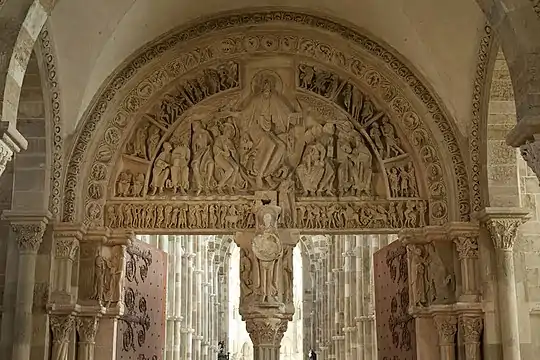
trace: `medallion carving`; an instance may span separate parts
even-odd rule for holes
[[[282,189],[283,194],[294,193],[296,197],[326,197],[334,201],[339,197],[388,199],[391,195],[428,201],[426,225],[444,223],[449,217],[445,176],[436,142],[406,94],[388,78],[387,72],[398,71],[397,76],[411,87],[430,117],[439,128],[447,145],[443,150],[454,165],[459,212],[464,219],[469,212],[467,176],[458,146],[444,115],[425,87],[392,55],[360,35],[352,38],[351,46],[363,49],[365,60],[345,46],[332,47],[322,39],[261,29],[256,26],[248,42],[244,32],[231,30],[225,37],[197,42],[203,28],[174,36],[159,47],[152,48],[132,71],[123,71],[97,102],[79,138],[71,159],[66,180],[66,198],[63,215],[68,220],[80,215],[75,207],[77,179],[90,139],[105,112],[114,111],[107,105],[143,64],[173,50],[173,44],[184,43],[186,51],[154,70],[132,88],[124,99],[114,99],[120,106],[104,129],[93,161],[89,159],[92,176],[86,177],[85,224],[105,225],[105,203],[108,199],[139,198],[156,200],[160,198],[201,196],[224,197],[230,194],[249,196],[253,191]],[[289,15],[309,24],[345,34],[348,30],[326,20],[316,21],[308,15],[269,11],[262,14],[247,14],[235,27],[260,16],[267,23],[287,21]],[[283,68],[270,63],[250,70],[251,55],[269,52],[296,61],[294,74],[285,74]],[[320,116],[330,107],[348,121],[330,121]],[[371,58],[389,54],[383,59],[388,68],[374,69]],[[399,193],[394,180],[390,188],[388,172],[398,171]],[[212,22],[212,29],[220,28],[229,21]],[[119,160],[121,169],[112,171],[111,165]],[[314,108],[316,102],[327,104],[326,109]],[[311,130],[318,136],[314,142],[308,135]],[[109,193],[103,189],[115,189]]]

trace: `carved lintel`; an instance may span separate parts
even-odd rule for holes
[[[523,209],[517,208],[486,208],[480,212],[477,216],[485,225],[488,230],[495,248],[500,250],[507,251],[512,250],[516,241],[518,228],[530,218],[529,212]]]
[[[76,321],[77,329],[80,338],[80,342],[82,343],[95,344],[95,337],[97,333],[99,324],[99,317],[95,316],[86,316],[82,317],[77,317]]]
[[[434,315],[434,322],[438,331],[439,341],[439,345],[442,346],[455,345],[455,336],[457,332],[457,317],[453,315]]]
[[[284,318],[255,318],[246,320],[246,327],[254,346],[279,346],[286,330],[287,331],[288,319]]]

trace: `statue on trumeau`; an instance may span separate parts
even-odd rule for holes
[[[259,295],[260,303],[278,303],[278,296],[280,288],[278,282],[279,275],[278,270],[278,264],[283,252],[283,246],[277,234],[277,224],[279,215],[281,211],[280,207],[272,205],[262,205],[256,212],[256,227],[257,233],[253,239],[251,244],[253,253],[257,260],[259,277],[256,292]]]

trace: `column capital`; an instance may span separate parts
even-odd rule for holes
[[[459,260],[470,259],[478,259],[479,255],[478,246],[478,234],[460,234],[462,235],[457,235],[453,237],[453,242],[455,243],[458,254]]]
[[[464,316],[460,318],[460,326],[463,332],[463,340],[466,345],[471,343],[475,344],[479,344],[480,342],[481,333],[483,329],[483,318],[480,316]]]
[[[433,318],[435,324],[438,332],[439,341],[439,345],[453,345],[455,342],[455,336],[457,332],[457,316],[453,315],[448,315],[435,315]]]
[[[84,316],[82,317],[77,317],[76,321],[77,331],[80,337],[81,342],[88,343],[95,343],[95,338],[98,330],[99,322],[99,316]]]
[[[55,223],[53,226],[53,232],[55,255],[56,258],[65,258],[74,259],[79,247],[79,243],[82,239],[86,231],[86,227],[80,224],[66,223]]]
[[[13,232],[16,236],[16,238],[20,252],[25,253],[37,253],[41,244],[46,227],[52,215],[49,211],[38,213],[33,212],[15,211],[12,210],[3,212],[3,217],[9,221]]]
[[[52,315],[49,317],[50,325],[53,335],[53,341],[58,343],[59,342],[66,342],[68,341],[75,323],[74,316],[70,314],[71,315]]]
[[[484,223],[489,232],[491,238],[496,249],[505,250],[512,250],[516,240],[518,227],[527,221],[530,217],[529,211],[521,208],[497,208],[491,207],[489,208],[485,208],[476,215],[480,221]]]
[[[253,318],[251,319],[246,319],[246,327],[254,346],[274,346],[279,347],[282,339],[287,328],[288,323],[288,319],[284,318]]]
[[[14,152],[13,150],[13,146],[8,146],[8,144],[3,140],[5,139],[0,139],[0,176],[2,175],[6,168],[8,162],[12,160]]]

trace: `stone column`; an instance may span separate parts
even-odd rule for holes
[[[481,344],[480,339],[483,327],[483,320],[481,316],[473,316],[465,315],[460,318],[460,325],[461,335],[465,350],[465,360],[481,360],[481,350],[480,348]]]
[[[77,331],[79,335],[78,352],[78,356],[77,360],[94,360],[95,348],[95,340],[98,329],[99,323],[99,317],[94,316],[82,317],[77,317],[76,321]]]
[[[457,321],[457,317],[453,315],[445,315],[434,315],[434,322],[438,332],[439,342],[439,346],[440,360],[456,360],[455,351],[456,343]]]
[[[363,302],[365,291],[364,287],[365,283],[364,278],[364,270],[363,257],[365,245],[363,236],[356,236],[356,279],[355,300],[356,312],[357,334],[356,338],[357,346],[357,359],[364,360],[365,347],[364,330],[364,320],[365,316],[364,302]]]
[[[196,268],[193,273],[194,281],[194,287],[193,291],[195,315],[192,324],[195,331],[193,338],[193,360],[202,360],[202,342],[203,338],[202,333],[202,307],[203,281],[202,258],[202,250],[200,238],[194,235],[194,239],[196,247]]]
[[[196,256],[194,252],[194,244],[193,235],[188,236],[184,236],[184,247],[186,250],[183,257],[185,269],[184,285],[184,296],[183,309],[184,319],[183,323],[184,325],[182,330],[184,349],[182,357],[183,360],[191,360],[193,355],[193,336],[194,332],[193,323],[193,301],[194,293],[193,295],[194,281],[194,260]]]
[[[184,254],[184,250],[181,243],[181,236],[174,236],[174,254],[176,266],[175,267],[173,287],[174,285],[174,302],[173,306],[174,324],[172,327],[173,339],[172,360],[180,360],[181,356],[181,348],[182,326],[183,319],[182,304],[185,300],[182,294],[182,287],[185,269]]]
[[[353,280],[353,276],[352,272],[353,268],[352,263],[354,254],[353,247],[354,238],[350,235],[345,235],[345,244],[343,256],[344,256],[344,275],[345,279],[344,286],[344,321],[345,349],[345,360],[356,359],[353,355],[352,335],[354,334],[355,324],[355,320],[353,315],[352,294],[351,288]]]
[[[529,218],[528,213],[521,209],[503,208],[485,208],[480,215],[480,219],[486,225],[495,248],[497,275],[498,297],[499,310],[501,334],[502,338],[503,356],[503,360],[521,360],[519,334],[517,296],[515,278],[514,258],[513,249],[517,236],[517,228]]]
[[[79,248],[79,244],[86,230],[83,226],[67,223],[59,223],[54,225],[53,237],[54,237],[54,254],[53,271],[54,277],[52,283],[51,302],[55,304],[69,304],[76,300],[72,298],[72,271],[74,263],[76,259]]]
[[[70,338],[74,327],[74,317],[71,315],[51,315],[50,318],[50,325],[52,332],[52,341],[53,345],[52,348],[51,360],[68,360],[70,342]]]
[[[12,229],[17,241],[19,252],[18,272],[14,330],[14,336],[12,360],[28,360],[30,357],[32,338],[32,311],[35,279],[36,257],[43,238],[44,233],[50,217],[50,213],[39,215],[10,212],[5,211],[4,216],[11,224]]]

